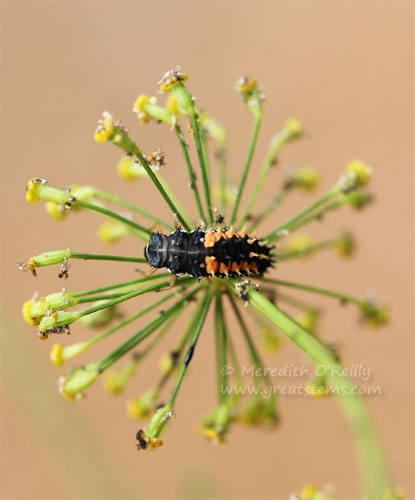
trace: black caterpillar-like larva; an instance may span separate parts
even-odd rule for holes
[[[177,276],[187,274],[198,279],[209,276],[215,276],[220,278],[238,276],[262,276],[268,268],[273,266],[274,259],[271,253],[273,247],[243,231],[236,232],[232,229],[214,230],[204,232],[199,227],[188,233],[181,229],[177,229],[168,236],[158,232],[152,232],[149,243],[145,248],[144,254],[151,267],[156,268],[166,267],[168,271]]]

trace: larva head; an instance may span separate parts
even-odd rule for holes
[[[163,234],[159,233],[152,233],[150,239],[149,244],[145,247],[144,254],[145,257],[148,261],[151,267],[155,268],[159,268],[164,267],[167,259],[167,249],[168,241],[167,237]]]

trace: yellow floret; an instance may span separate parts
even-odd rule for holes
[[[176,99],[174,95],[170,94],[168,98],[166,103],[165,108],[168,111],[172,114],[177,116],[181,115],[181,112]]]
[[[39,201],[39,199],[37,195],[37,191],[39,184],[34,180],[36,179],[31,179],[28,183],[26,190],[26,201],[29,203],[35,203]]]
[[[366,163],[359,159],[357,159],[350,162],[346,165],[346,171],[356,174],[356,181],[357,185],[362,186],[368,184],[373,172],[372,168],[367,165]]]
[[[142,94],[140,95],[139,95],[134,104],[134,110],[139,111],[143,111],[145,105],[150,101],[150,97],[147,95]]]
[[[113,119],[112,115],[107,112],[103,113],[104,120],[100,122],[97,128],[95,133],[94,138],[96,142],[102,143],[108,140],[112,136],[114,132],[114,128]]]
[[[22,307],[22,314],[25,321],[32,326],[36,326],[40,323],[41,319],[41,317],[33,317],[33,315],[32,308],[36,301],[30,300],[24,303]]]
[[[285,123],[285,126],[289,132],[293,135],[297,135],[301,134],[303,130],[301,122],[298,119],[294,118],[288,118]]]
[[[57,366],[61,366],[64,362],[63,358],[62,357],[63,347],[59,344],[54,344],[51,350],[50,357],[53,363]]]
[[[58,220],[62,220],[66,218],[68,212],[65,210],[64,206],[56,204],[57,203],[52,202],[48,202],[45,204],[45,208],[48,213],[53,219]]]

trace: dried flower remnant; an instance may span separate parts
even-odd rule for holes
[[[237,80],[234,90],[253,117],[253,127],[243,170],[232,174],[239,181],[234,185],[229,174],[226,132],[220,123],[196,106],[196,100],[186,86],[188,76],[177,67],[164,74],[158,83],[161,94],[167,94],[165,104],[146,94],[139,94],[132,108],[142,124],[158,123],[176,136],[185,164],[186,185],[190,187],[197,211],[188,211],[160,173],[168,161],[161,147],[145,155],[125,128],[105,111],[93,137],[99,143],[112,143],[124,152],[117,166],[119,176],[126,181],[145,179],[145,189],[156,189],[171,212],[171,220],[165,220],[141,207],[92,186],[72,186],[67,189],[53,188],[46,179],[32,178],[27,185],[26,199],[29,203],[45,200],[48,213],[56,220],[64,220],[69,209],[89,210],[108,219],[99,225],[98,238],[106,244],[115,244],[120,238],[135,237],[142,241],[141,257],[75,252],[71,249],[47,251],[17,264],[19,269],[35,274],[41,266],[59,265],[59,277],[67,279],[69,268],[77,260],[95,260],[150,264],[150,269],[126,282],[100,285],[78,292],[59,292],[27,301],[23,307],[23,317],[29,324],[37,327],[40,340],[71,331],[74,338],[78,336],[77,324],[82,322],[85,327],[105,326],[106,330],[86,340],[79,340],[69,345],[54,344],[49,358],[58,367],[80,356],[93,355],[96,344],[147,314],[153,316],[105,357],[71,369],[59,382],[59,390],[69,401],[78,400],[99,377],[108,393],[120,395],[141,368],[141,361],[169,330],[176,338],[162,359],[160,381],[141,394],[128,400],[127,414],[134,419],[150,419],[135,433],[137,449],[144,450],[161,447],[161,436],[174,414],[175,403],[191,360],[198,357],[198,341],[208,315],[213,311],[215,323],[216,363],[218,403],[199,423],[196,430],[211,441],[222,443],[237,422],[258,426],[276,426],[279,422],[278,395],[268,393],[271,387],[269,378],[253,378],[252,383],[263,388],[263,395],[235,395],[228,389],[243,384],[238,375],[238,354],[233,344],[234,332],[227,327],[229,314],[236,318],[251,360],[261,373],[264,367],[253,333],[244,318],[245,311],[254,316],[261,344],[278,353],[281,333],[292,340],[316,366],[338,364],[339,358],[315,331],[320,311],[316,306],[284,291],[291,289],[331,298],[358,308],[363,324],[379,327],[388,321],[388,311],[374,302],[315,286],[278,279],[278,269],[286,261],[332,249],[340,256],[351,257],[356,244],[349,233],[335,235],[323,241],[316,241],[311,235],[295,233],[347,205],[362,210],[373,197],[366,190],[374,170],[361,160],[352,160],[330,190],[264,235],[260,227],[293,191],[312,193],[320,181],[317,170],[307,165],[286,171],[279,191],[269,200],[262,200],[260,194],[264,185],[279,169],[278,156],[281,149],[303,136],[303,126],[297,118],[289,117],[272,139],[257,178],[252,178],[251,166],[256,160],[255,151],[265,105],[265,92],[256,79],[244,77]],[[380,486],[384,471],[381,456],[360,442],[364,462],[377,470],[376,480],[372,474],[366,484],[368,492]],[[128,318],[118,318],[114,311],[126,301],[135,300],[150,293],[154,301]],[[360,428],[372,436],[374,432],[358,398],[347,398],[346,411],[358,415]],[[352,384],[346,377],[335,375],[310,381],[308,393],[327,385],[349,389]],[[215,142],[218,176],[211,163],[208,137]],[[312,488],[301,492],[301,498],[313,498]],[[121,359],[127,360],[119,370],[112,366]],[[189,322],[175,321],[186,312]],[[185,140],[183,125],[193,132]],[[128,357],[138,345],[140,353]],[[284,310],[296,309],[292,316]],[[173,323],[184,328],[172,328]]]

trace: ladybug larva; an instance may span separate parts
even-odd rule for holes
[[[221,278],[239,276],[263,275],[269,267],[273,265],[274,259],[271,253],[273,247],[269,246],[263,241],[242,231],[235,232],[232,228],[203,231],[199,227],[189,233],[180,228],[173,231],[169,236],[158,232],[152,232],[149,243],[145,248],[144,255],[153,270],[165,267],[172,275],[172,287],[176,276],[187,274],[198,279],[215,276]]]

